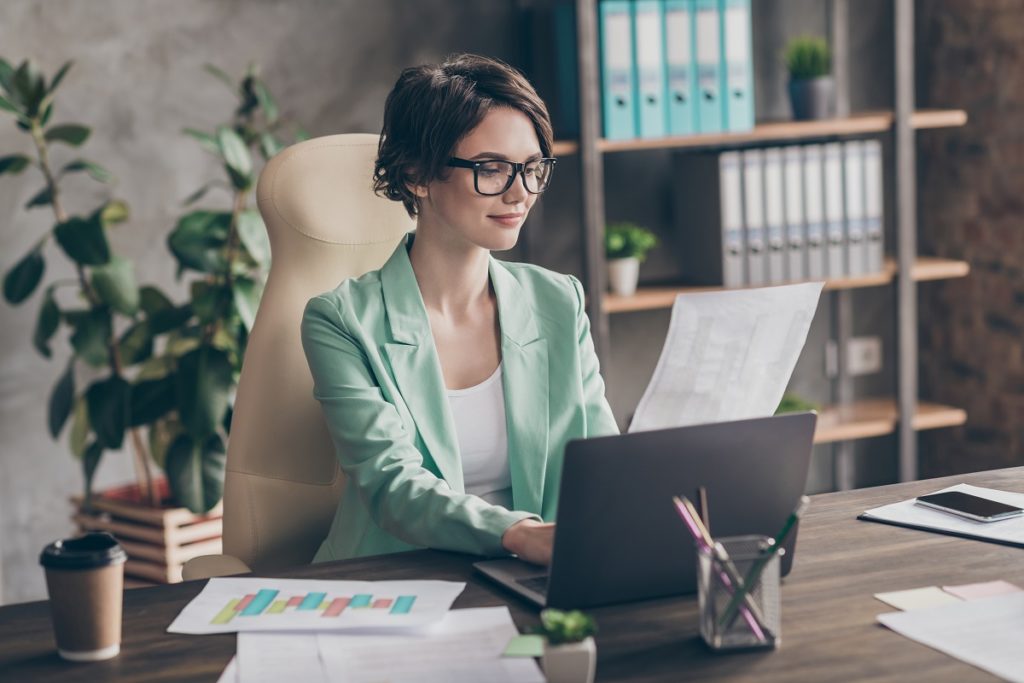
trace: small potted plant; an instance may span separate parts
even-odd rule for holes
[[[535,631],[545,639],[542,664],[548,683],[593,683],[596,671],[596,646],[593,636],[597,630],[596,622],[591,617],[580,611],[565,612],[554,609],[545,609],[540,613],[541,624]]]
[[[618,223],[607,226],[605,234],[605,248],[608,265],[609,286],[612,292],[620,296],[632,296],[635,292],[638,280],[639,265],[646,257],[647,252],[658,243],[656,236],[649,230],[631,223]]]
[[[804,36],[791,40],[785,49],[785,62],[790,78],[788,88],[794,119],[799,120],[808,120],[828,118],[833,115],[834,83],[831,74],[831,55],[829,46],[824,38]]]

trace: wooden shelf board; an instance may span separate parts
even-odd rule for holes
[[[792,140],[886,132],[893,126],[894,114],[890,111],[860,113],[844,118],[808,121],[786,121],[759,124],[749,131],[716,133],[645,139],[615,140],[598,139],[597,150],[604,152],[615,152],[653,149],[714,147],[786,140]],[[916,129],[925,129],[964,126],[968,120],[965,110],[920,110],[911,115],[911,126]],[[555,141],[552,153],[556,156],[576,154],[579,146],[576,140]]]
[[[896,431],[898,420],[898,412],[895,399],[868,399],[854,402],[845,406],[834,406],[825,408],[820,412],[814,440],[816,444],[889,435]],[[913,428],[919,431],[963,425],[968,417],[963,409],[931,403],[922,402],[918,404],[913,420]]]
[[[606,295],[603,304],[605,311],[610,314],[667,308],[672,308],[677,294],[714,291],[721,291],[727,288],[716,286],[681,286],[669,286],[641,287],[631,297],[623,297],[612,294]],[[963,261],[930,257],[918,257],[911,271],[914,281],[928,281],[964,277],[969,273],[969,264]],[[887,259],[884,270],[878,273],[826,280],[825,290],[842,290],[887,285],[893,281],[897,272],[896,263],[891,259]]]

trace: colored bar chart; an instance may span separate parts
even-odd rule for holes
[[[229,624],[235,617],[253,617],[277,615],[293,612],[319,612],[319,616],[326,618],[337,618],[348,612],[355,610],[393,615],[409,614],[418,597],[414,595],[404,595],[393,598],[376,597],[371,594],[358,594],[350,596],[330,597],[324,592],[310,592],[304,595],[297,595],[284,598],[277,589],[261,589],[254,593],[247,594],[239,598],[231,598],[209,623],[216,625]]]

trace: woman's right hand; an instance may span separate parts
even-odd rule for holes
[[[519,558],[535,564],[546,566],[550,565],[555,528],[555,524],[539,522],[533,519],[524,519],[510,526],[502,536],[502,546],[511,553],[516,554]]]

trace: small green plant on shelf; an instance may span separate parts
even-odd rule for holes
[[[831,71],[831,55],[829,45],[824,38],[809,36],[801,36],[790,41],[785,48],[785,63],[791,79],[802,80],[828,76]]]
[[[544,637],[549,645],[558,645],[580,642],[597,633],[596,621],[590,616],[581,611],[575,610],[568,612],[550,608],[544,610],[540,613],[541,625],[535,628],[535,633]]]
[[[605,247],[607,259],[636,258],[639,262],[645,260],[648,251],[659,244],[657,238],[650,230],[629,222],[611,224],[607,226],[605,234]]]

